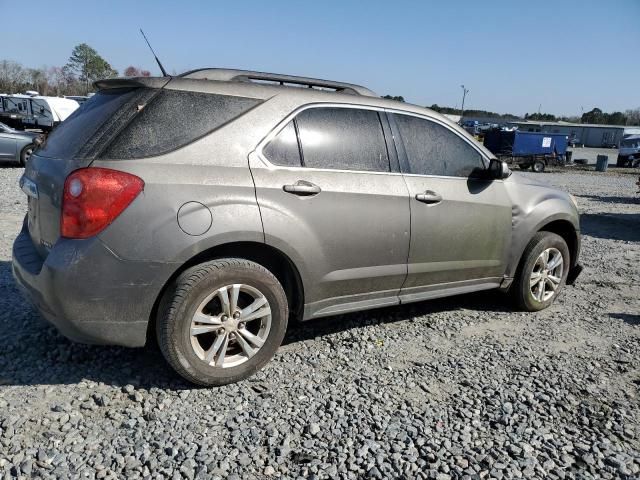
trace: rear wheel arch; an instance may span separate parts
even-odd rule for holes
[[[288,302],[290,317],[294,320],[301,319],[304,308],[304,288],[301,276],[298,269],[291,259],[282,251],[264,243],[245,241],[221,244],[207,249],[195,255],[177,268],[164,284],[157,296],[149,319],[147,331],[147,340],[155,338],[156,319],[160,303],[167,289],[176,278],[187,269],[205,262],[222,258],[238,258],[252,261],[262,266],[271,272],[278,280],[284,289]]]

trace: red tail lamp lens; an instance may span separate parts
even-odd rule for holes
[[[67,238],[82,239],[96,235],[113,222],[130,204],[144,188],[144,181],[136,176],[128,173],[110,169],[100,168],[83,168],[75,171],[68,176],[65,182],[63,196],[61,222],[61,235]]]

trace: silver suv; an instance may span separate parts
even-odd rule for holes
[[[282,340],[289,322],[488,289],[509,290],[520,308],[530,311],[546,308],[579,272],[579,219],[575,201],[567,194],[511,172],[463,130],[435,112],[419,107],[382,99],[363,87],[338,82],[237,70],[202,69],[175,77],[103,80],[95,84],[100,91],[57,128],[31,156],[20,185],[28,197],[28,214],[13,249],[13,269],[16,280],[43,315],[69,338],[83,342],[138,347],[155,335],[167,360],[180,375],[199,385],[218,385],[245,379],[272,359]]]

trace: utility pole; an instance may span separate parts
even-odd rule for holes
[[[466,89],[464,85],[461,85],[461,87],[463,91],[462,102],[461,111],[461,115],[460,122],[464,121],[463,120],[464,112],[464,104],[467,93],[469,93],[469,89]]]

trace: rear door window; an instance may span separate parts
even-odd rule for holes
[[[408,115],[394,114],[405,150],[407,156],[409,171],[404,173],[445,176],[466,177],[476,168],[484,167],[480,153],[456,133],[437,123],[426,119]]]
[[[388,156],[380,118],[376,111],[352,108],[323,107],[306,109],[296,117],[302,153],[302,160],[305,167],[311,168],[353,170],[379,172],[389,172],[390,168]]]

